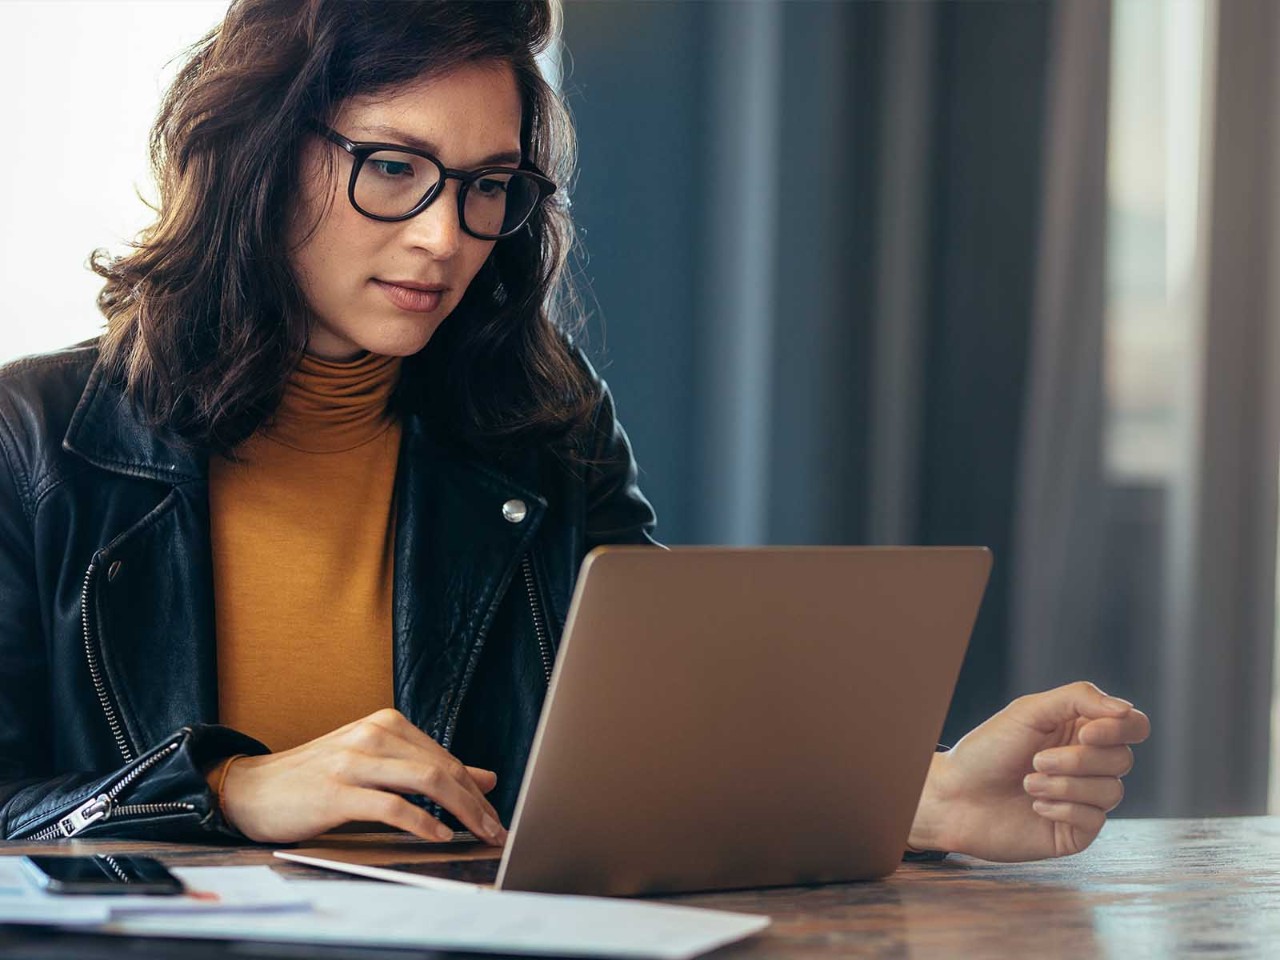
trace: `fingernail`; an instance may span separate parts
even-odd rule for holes
[[[488,815],[484,815],[482,822],[482,826],[486,836],[495,840],[501,836],[502,828],[498,822]]]
[[[452,841],[454,831],[445,825],[441,824],[435,828],[435,835],[442,841]]]
[[[1048,801],[1038,799],[1033,802],[1033,810],[1039,814],[1044,814],[1050,809],[1050,805]]]
[[[1043,773],[1052,773],[1060,770],[1060,764],[1055,756],[1043,754],[1038,754],[1033,757],[1033,765],[1036,770]]]
[[[1112,696],[1106,696],[1102,699],[1106,706],[1116,709],[1131,709],[1134,704],[1124,699]]]
[[[1043,792],[1048,786],[1048,778],[1041,774],[1037,773],[1027,775],[1024,779],[1024,788],[1028,793],[1035,794]]]

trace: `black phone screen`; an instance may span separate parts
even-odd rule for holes
[[[90,856],[26,856],[23,863],[40,885],[50,893],[125,894],[181,894],[184,890],[183,884],[158,861],[150,857],[105,854]]]

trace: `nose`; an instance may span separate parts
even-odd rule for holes
[[[411,244],[427,251],[437,260],[449,260],[458,253],[464,236],[459,219],[458,198],[459,182],[449,179],[441,192],[427,208],[403,223],[407,238]]]

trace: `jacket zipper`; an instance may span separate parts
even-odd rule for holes
[[[176,740],[163,747],[128,771],[114,786],[77,807],[50,826],[27,839],[38,841],[75,836],[92,824],[114,818],[133,816],[149,816],[175,812],[195,812],[195,805],[187,802],[173,802],[127,805],[115,805],[116,798],[144,773],[180,748],[181,740]]]
[[[96,556],[91,562],[85,574],[81,597],[82,624],[85,650],[92,683],[116,744],[125,762],[133,762],[134,754],[126,738],[115,707],[103,676],[96,646],[93,640],[90,624],[89,598],[93,575],[97,565]]]
[[[554,659],[551,653],[549,640],[541,607],[537,599],[536,582],[530,557],[527,553],[522,560],[522,569],[525,583],[527,588],[545,676],[549,683]],[[475,648],[465,670],[462,687],[454,701],[450,710],[440,744],[446,751],[450,748],[460,710],[486,636],[482,635],[477,640]]]
[[[526,554],[522,562],[523,575],[529,599],[533,623],[538,642],[546,682],[550,684],[554,662],[548,634],[537,593],[535,576],[530,555]]]

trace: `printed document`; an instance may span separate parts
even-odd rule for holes
[[[116,918],[105,928],[112,932],[165,936],[371,946],[532,955],[588,956],[664,960],[685,960],[752,935],[768,926],[770,918],[643,901],[494,891],[480,897],[470,891],[432,890],[377,882],[335,881],[293,881],[288,885],[312,903],[311,913],[164,917],[156,915]]]

